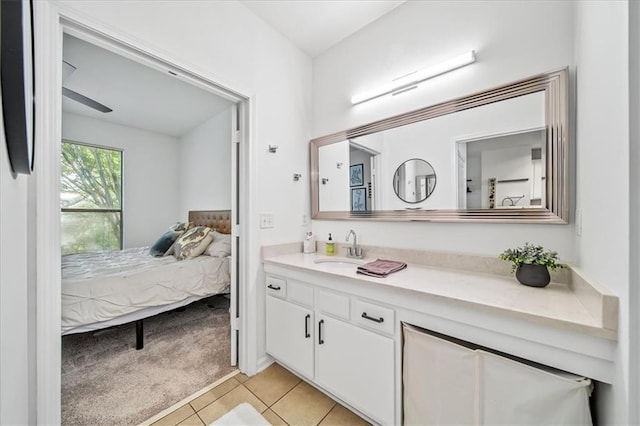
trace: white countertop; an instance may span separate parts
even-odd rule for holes
[[[375,285],[411,292],[416,292],[424,296],[442,298],[449,302],[462,302],[476,308],[488,309],[508,317],[516,316],[530,321],[612,340],[617,339],[617,332],[603,327],[581,302],[567,284],[550,283],[546,288],[535,288],[519,284],[514,277],[507,277],[483,273],[460,271],[416,264],[409,264],[407,268],[383,278],[377,278],[355,273],[358,266],[337,268],[314,262],[317,258],[327,258],[323,255],[296,253],[264,258],[264,263],[311,272],[317,272],[357,280]],[[364,259],[364,263],[376,259]],[[332,258],[336,260],[342,259],[337,256]]]

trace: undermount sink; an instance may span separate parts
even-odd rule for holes
[[[316,258],[313,263],[325,266],[331,268],[353,268],[358,265],[363,265],[364,261],[360,259],[341,257],[325,257],[321,258]]]

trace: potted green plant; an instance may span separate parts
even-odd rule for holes
[[[559,263],[557,251],[545,250],[542,246],[530,244],[527,242],[524,246],[506,250],[498,256],[500,259],[512,262],[512,272],[515,272],[517,280],[524,285],[535,287],[546,287],[550,281],[549,269],[553,270],[566,267],[566,265]]]

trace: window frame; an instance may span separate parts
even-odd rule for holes
[[[65,143],[77,145],[86,147],[118,152],[120,156],[120,209],[115,209],[111,208],[107,209],[75,208],[66,208],[60,207],[61,214],[66,213],[120,213],[119,240],[119,250],[122,250],[124,246],[124,149],[120,148],[77,141],[63,138],[61,141],[61,150],[62,152],[62,147]],[[59,178],[62,179],[62,170]],[[62,188],[60,188],[60,196],[62,193]]]

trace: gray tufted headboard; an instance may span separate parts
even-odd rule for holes
[[[206,226],[224,234],[231,234],[231,210],[209,210],[207,211],[189,211],[188,216],[188,220],[198,226]]]

